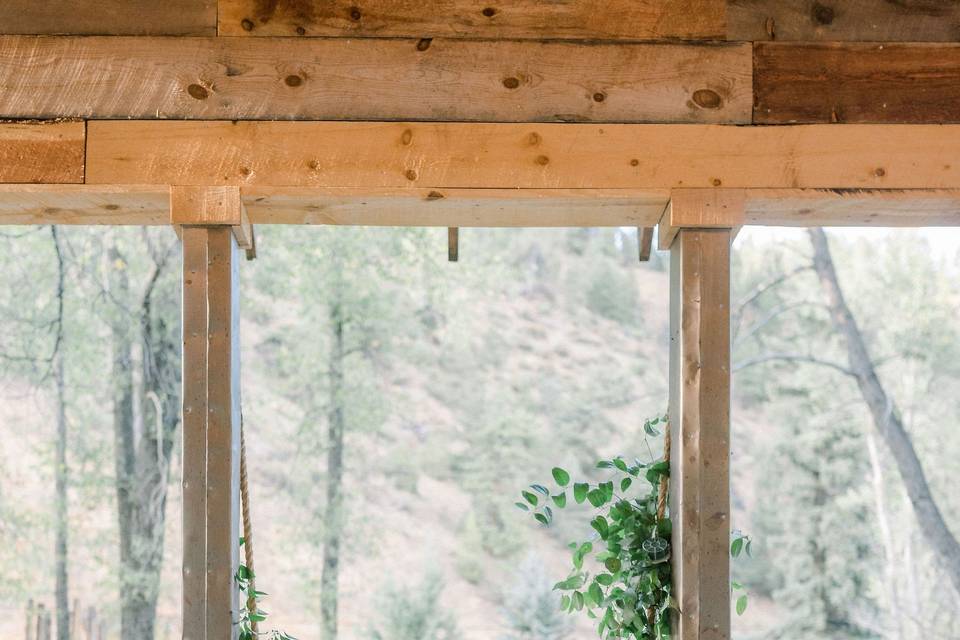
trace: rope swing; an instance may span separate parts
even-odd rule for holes
[[[258,633],[258,623],[256,617],[257,609],[253,549],[253,538],[250,514],[250,501],[248,487],[245,440],[244,433],[244,421],[241,413],[240,438],[240,488],[245,562],[249,575],[249,585],[246,606],[250,616],[250,625],[253,632]]]

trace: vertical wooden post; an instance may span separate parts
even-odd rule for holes
[[[671,514],[673,521],[673,551],[674,595],[681,611],[674,624],[674,637],[683,640],[725,640],[730,639],[729,494],[730,370],[730,253],[731,233],[729,229],[680,229],[671,247],[671,284],[670,419],[672,440],[671,465]]]
[[[239,564],[239,438],[240,434],[238,296],[239,270],[238,245],[230,224],[195,226],[184,223],[181,234],[183,245],[183,640],[226,640],[238,637],[239,595],[234,576]],[[172,197],[174,220],[184,220],[178,198]]]

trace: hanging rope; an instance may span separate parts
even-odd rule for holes
[[[245,564],[249,572],[248,595],[246,606],[250,614],[250,624],[252,632],[257,633],[258,629],[256,618],[257,607],[255,593],[255,581],[252,532],[250,513],[250,501],[248,489],[246,455],[243,418],[241,413],[240,438],[240,489],[244,544]]]

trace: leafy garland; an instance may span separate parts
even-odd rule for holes
[[[266,621],[269,614],[259,607],[259,602],[267,593],[256,590],[253,586],[254,572],[241,562],[234,577],[241,595],[240,601],[246,604],[240,608],[240,617],[236,623],[239,628],[239,640],[258,640],[262,638],[269,640],[298,640],[283,631],[273,630],[262,632],[257,630],[258,623]],[[240,546],[244,545],[245,539],[240,537]]]
[[[585,611],[590,618],[598,620],[598,637],[607,639],[664,640],[670,639],[670,617],[677,607],[671,593],[670,539],[673,526],[666,506],[667,484],[670,470],[668,460],[629,463],[621,457],[598,461],[597,468],[610,470],[614,477],[601,483],[573,482],[567,470],[555,466],[551,472],[557,488],[553,491],[541,484],[534,484],[520,493],[523,501],[515,503],[518,508],[529,513],[541,524],[549,526],[554,519],[553,507],[564,510],[568,505],[568,490],[577,505],[587,502],[597,510],[589,525],[595,532],[592,540],[570,543],[573,568],[568,577],[555,585],[554,589],[562,592],[560,608],[569,613]],[[736,533],[730,552],[735,558],[743,551],[750,553],[751,542],[748,536]],[[647,421],[643,428],[648,435],[658,435],[657,425],[667,426],[667,416],[662,416]],[[641,477],[649,483],[649,488],[628,497],[629,491]],[[737,599],[736,611],[741,615],[746,608],[748,598],[745,593]],[[602,569],[592,573],[585,563],[592,556],[594,566]],[[733,582],[734,589],[743,590],[743,586]]]

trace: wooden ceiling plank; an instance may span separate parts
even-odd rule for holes
[[[86,35],[146,35],[209,36],[216,35],[217,23],[217,4],[216,0],[117,0],[4,0],[0,5],[0,34],[48,35],[61,34]]]
[[[74,118],[343,120],[680,122],[749,123],[752,105],[752,51],[749,44],[695,44],[665,43],[611,44],[556,42],[434,40],[426,46],[418,39],[189,38],[59,37],[0,36],[0,117]]]
[[[729,0],[727,14],[727,38],[731,40],[754,41],[774,40],[779,41],[855,41],[878,42],[956,42],[960,33],[960,4],[949,0],[933,0],[929,2],[894,2],[890,0],[844,0],[840,2],[829,2],[817,0]]]
[[[32,121],[28,122],[0,122],[0,183],[81,183],[84,179],[85,124],[79,121],[57,122]]]
[[[960,123],[960,44],[793,43],[756,43],[754,59],[755,124],[819,123]]]
[[[723,39],[725,23],[725,0],[609,0],[598,6],[593,0],[568,0],[558,3],[539,0],[495,0],[482,4],[472,0],[433,0],[428,3],[411,0],[312,0],[271,2],[262,0],[220,0],[220,34],[235,36],[261,36],[438,37],[568,39]]]
[[[95,121],[88,124],[87,182],[98,184],[152,184],[268,186],[553,189],[559,188],[650,189],[714,187],[745,188],[960,188],[960,125],[819,125],[780,127],[734,127],[707,125],[659,125],[271,122]]]
[[[159,186],[99,186],[77,185],[20,185],[0,184],[0,225],[31,225],[50,224],[73,225],[165,225],[170,223],[169,189]]]

